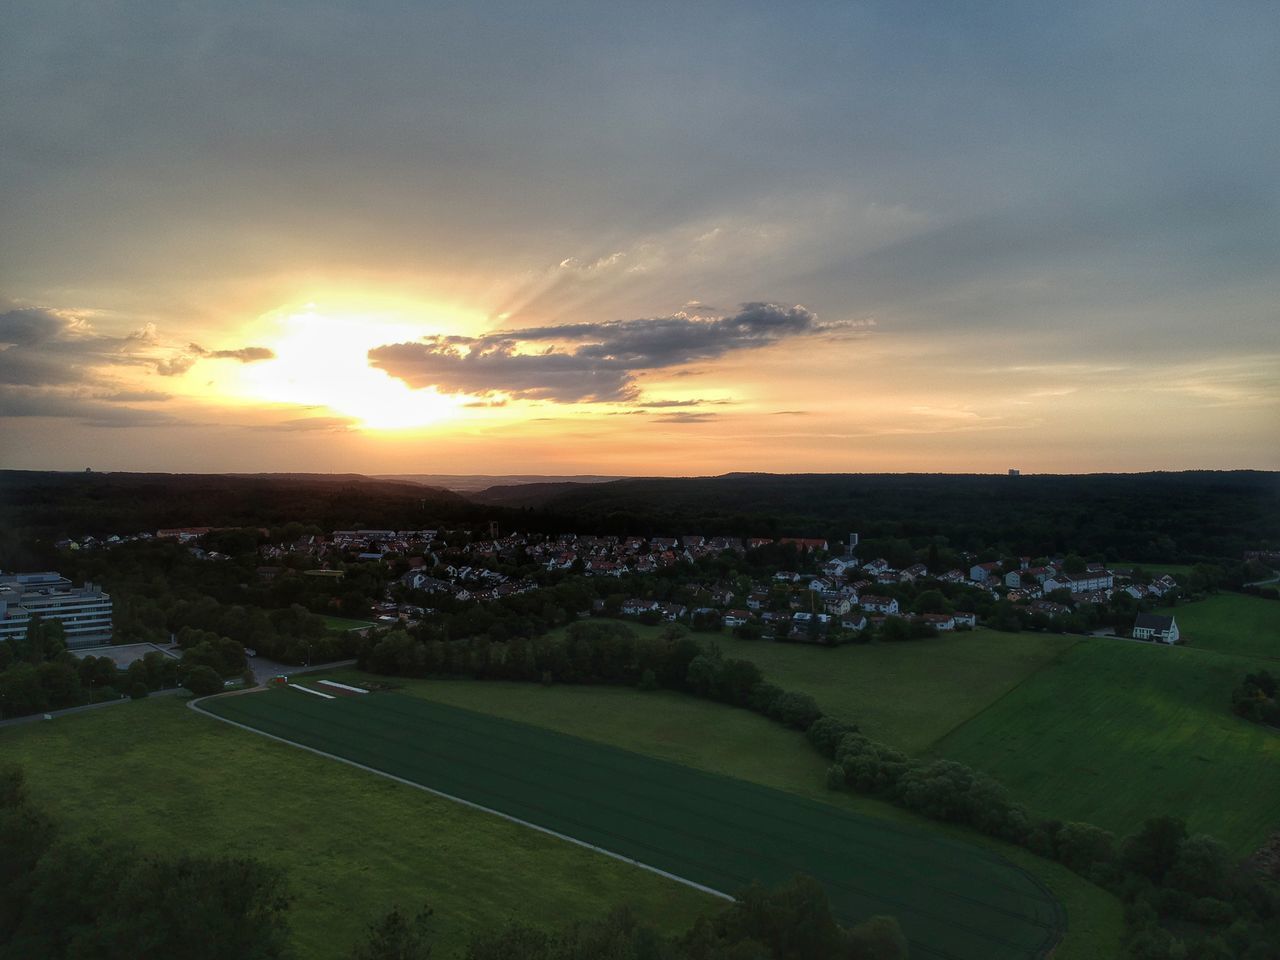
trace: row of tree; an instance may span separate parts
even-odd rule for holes
[[[909,946],[897,922],[891,917],[874,917],[849,929],[843,928],[832,915],[825,893],[815,880],[800,876],[773,890],[756,884],[738,893],[734,902],[714,915],[701,917],[687,933],[669,938],[636,917],[627,907],[619,908],[602,919],[576,923],[552,931],[513,921],[494,931],[475,934],[465,951],[465,960],[906,960]],[[366,939],[352,955],[352,960],[429,960],[432,944],[432,912],[427,908],[412,916],[396,908],[371,926]]]

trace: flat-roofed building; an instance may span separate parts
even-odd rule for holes
[[[112,637],[112,600],[97,584],[90,582],[78,587],[54,571],[0,575],[0,640],[25,638],[28,624],[33,616],[62,622],[68,648],[77,649],[110,644]]]

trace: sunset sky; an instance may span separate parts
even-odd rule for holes
[[[1273,3],[469,3],[112,3],[39,0],[7,5],[0,56],[0,466],[18,468],[401,473],[704,474],[731,471],[1088,471],[1280,466],[1280,7]]]

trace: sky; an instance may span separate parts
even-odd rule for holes
[[[735,471],[1093,472],[1201,468],[1280,468],[1280,7],[1270,2],[753,3],[91,2],[20,0],[7,6],[0,54],[0,467],[35,469],[701,475]]]

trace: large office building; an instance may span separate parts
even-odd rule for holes
[[[33,615],[48,620],[58,620],[63,624],[68,649],[77,649],[110,644],[112,637],[112,600],[96,585],[89,582],[77,588],[67,579],[54,572],[0,575],[0,640],[25,637],[28,623]]]

